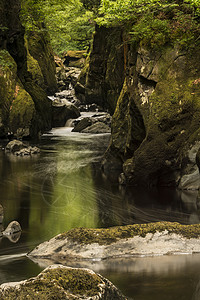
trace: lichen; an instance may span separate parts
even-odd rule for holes
[[[188,239],[191,238],[199,238],[200,234],[200,224],[194,225],[182,225],[178,223],[174,222],[175,223],[167,222],[155,222],[157,223],[139,224],[113,227],[105,229],[105,228],[98,229],[86,228],[75,228],[65,233],[59,235],[56,239],[63,239],[67,238],[75,242],[83,244],[88,244],[97,243],[101,245],[108,245],[112,243],[116,242],[121,239],[125,239],[132,238],[138,236],[145,237],[149,233],[163,232],[163,231],[167,230],[169,234],[175,233],[184,237]]]

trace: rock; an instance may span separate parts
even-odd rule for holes
[[[38,154],[40,153],[40,149],[39,148],[35,146],[36,147],[30,147],[32,146],[25,148],[24,148],[19,151],[15,152],[14,154],[17,156],[29,156],[34,154]]]
[[[80,115],[80,113],[77,107],[70,102],[65,99],[61,99],[60,101],[56,102],[55,101],[53,102],[52,113],[52,126],[55,127],[64,127],[66,123],[67,120],[72,119],[78,118]]]
[[[18,140],[13,140],[8,143],[5,149],[8,152],[13,154],[17,156],[24,156],[36,154],[40,153],[40,149],[37,147],[28,146],[22,142]]]
[[[86,53],[83,49],[83,51],[67,51],[66,55],[64,57],[64,64],[67,66],[75,67],[79,67],[82,68],[84,66],[85,62]]]
[[[4,206],[0,205],[0,224],[2,224],[3,223],[4,213],[3,207]]]
[[[0,297],[2,300],[11,299],[58,299],[62,300],[67,299],[75,299],[96,300],[101,299],[106,300],[117,299],[121,300],[126,299],[116,287],[109,281],[102,276],[96,273],[91,270],[82,268],[72,268],[61,265],[53,265],[47,268],[36,277],[23,281],[19,282],[2,284],[0,287]]]
[[[21,228],[20,224],[16,221],[12,221],[3,232],[3,235],[10,235],[16,233],[21,232]]]
[[[5,150],[9,152],[14,153],[21,150],[22,149],[27,148],[27,146],[22,142],[18,140],[12,140],[14,141],[10,141],[6,146]]]
[[[177,253],[188,254],[200,252],[200,225],[180,225],[179,223],[161,222],[156,223],[140,224],[123,226],[119,226],[106,229],[103,228],[99,229],[75,228],[65,233],[60,234],[46,242],[42,243],[29,253],[28,256],[33,259],[42,258],[50,259],[59,263],[75,260],[84,260],[105,259],[119,257],[127,257],[137,255],[161,255]]]
[[[75,126],[72,131],[75,132],[81,132],[86,128],[92,125],[92,123],[93,123],[91,118],[87,117],[82,119],[75,125]]]
[[[96,123],[90,126],[83,130],[82,129],[82,133],[98,134],[105,133],[111,133],[111,130],[109,126],[101,122],[96,122]]]

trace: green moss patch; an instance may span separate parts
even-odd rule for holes
[[[105,229],[103,228],[99,229],[83,228],[75,228],[69,231],[58,236],[57,239],[63,239],[67,238],[75,242],[85,244],[98,243],[101,245],[107,245],[116,242],[121,239],[134,238],[132,237],[138,236],[145,237],[149,233],[162,232],[166,230],[170,233],[169,234],[173,233],[178,234],[186,238],[198,238],[200,235],[200,224],[194,225],[182,225],[178,223],[174,222],[175,223],[167,222],[155,222],[157,223],[139,224],[113,227]]]
[[[103,283],[99,276],[94,273],[90,273],[83,269],[59,268],[48,269],[40,274],[37,278],[28,280],[26,283],[21,285],[19,289],[11,288],[5,292],[4,292],[2,296],[0,292],[0,298],[3,300],[16,299],[20,300],[29,299],[37,299],[41,300],[54,299],[73,299],[71,295],[86,296],[90,297],[97,295],[100,291],[99,284]]]

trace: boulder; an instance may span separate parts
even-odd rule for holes
[[[52,111],[52,126],[55,127],[64,127],[66,123],[67,120],[72,119],[78,118],[80,115],[80,113],[77,107],[70,102],[65,99],[61,99],[60,101],[55,101],[53,102]]]
[[[12,221],[3,232],[3,234],[4,236],[9,235],[11,235],[15,233],[21,232],[21,228],[20,224],[16,221]]]
[[[121,300],[126,299],[116,287],[109,281],[102,276],[88,269],[78,268],[72,268],[61,265],[53,265],[47,268],[36,277],[24,281],[18,282],[1,284],[0,289],[0,297],[2,300],[11,299],[58,299],[58,300],[71,299],[99,300],[101,299],[106,300],[117,299]]]
[[[200,224],[190,225],[180,225],[179,223],[163,222],[156,222],[158,223],[139,224],[106,228],[93,229],[85,228],[75,228],[65,233],[57,235],[57,236],[41,244],[31,251],[28,255],[29,258],[36,260],[42,258],[50,259],[51,261],[63,263],[63,262],[79,260],[95,260],[122,257],[129,257],[137,255],[163,255],[180,253],[183,254],[190,254],[200,252]]]
[[[27,147],[22,141],[16,140],[12,140],[14,141],[10,141],[6,146],[5,150],[9,152],[14,153],[21,150],[22,149],[27,148]]]
[[[102,122],[96,122],[96,123],[88,127],[83,130],[82,129],[82,133],[98,134],[107,133],[111,133],[111,128],[107,125]]]
[[[92,123],[93,123],[91,118],[87,117],[82,119],[75,125],[75,126],[73,130],[71,131],[76,132],[81,132],[88,127],[92,125]]]
[[[5,149],[7,153],[8,152],[11,153],[17,156],[24,156],[36,154],[40,153],[40,149],[38,147],[34,146],[35,147],[29,146],[28,146],[21,141],[17,140],[13,140],[8,143]]]

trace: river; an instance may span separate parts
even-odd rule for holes
[[[110,175],[109,179],[101,172],[100,163],[103,154],[109,142],[110,134],[96,135],[73,133],[69,127],[54,129],[50,132],[42,136],[41,141],[38,145],[41,149],[41,154],[30,157],[16,157],[12,155],[7,155],[0,149],[0,203],[4,208],[4,228],[13,220],[20,222],[23,231],[17,242],[11,241],[4,237],[0,242],[0,283],[22,280],[38,274],[45,266],[31,261],[24,255],[38,244],[54,236],[59,233],[75,227],[101,227],[166,220],[171,221],[177,221],[183,224],[200,223],[200,212],[197,192],[184,192],[168,189],[156,189],[149,191],[142,189],[119,187]],[[105,261],[85,262],[84,266],[89,267],[100,273],[112,281],[128,297],[135,300],[192,300],[200,299],[200,254],[191,255],[152,257],[141,257],[129,259],[122,259]],[[2,142],[0,147],[4,147],[6,143]],[[69,261],[68,265],[74,265]]]

